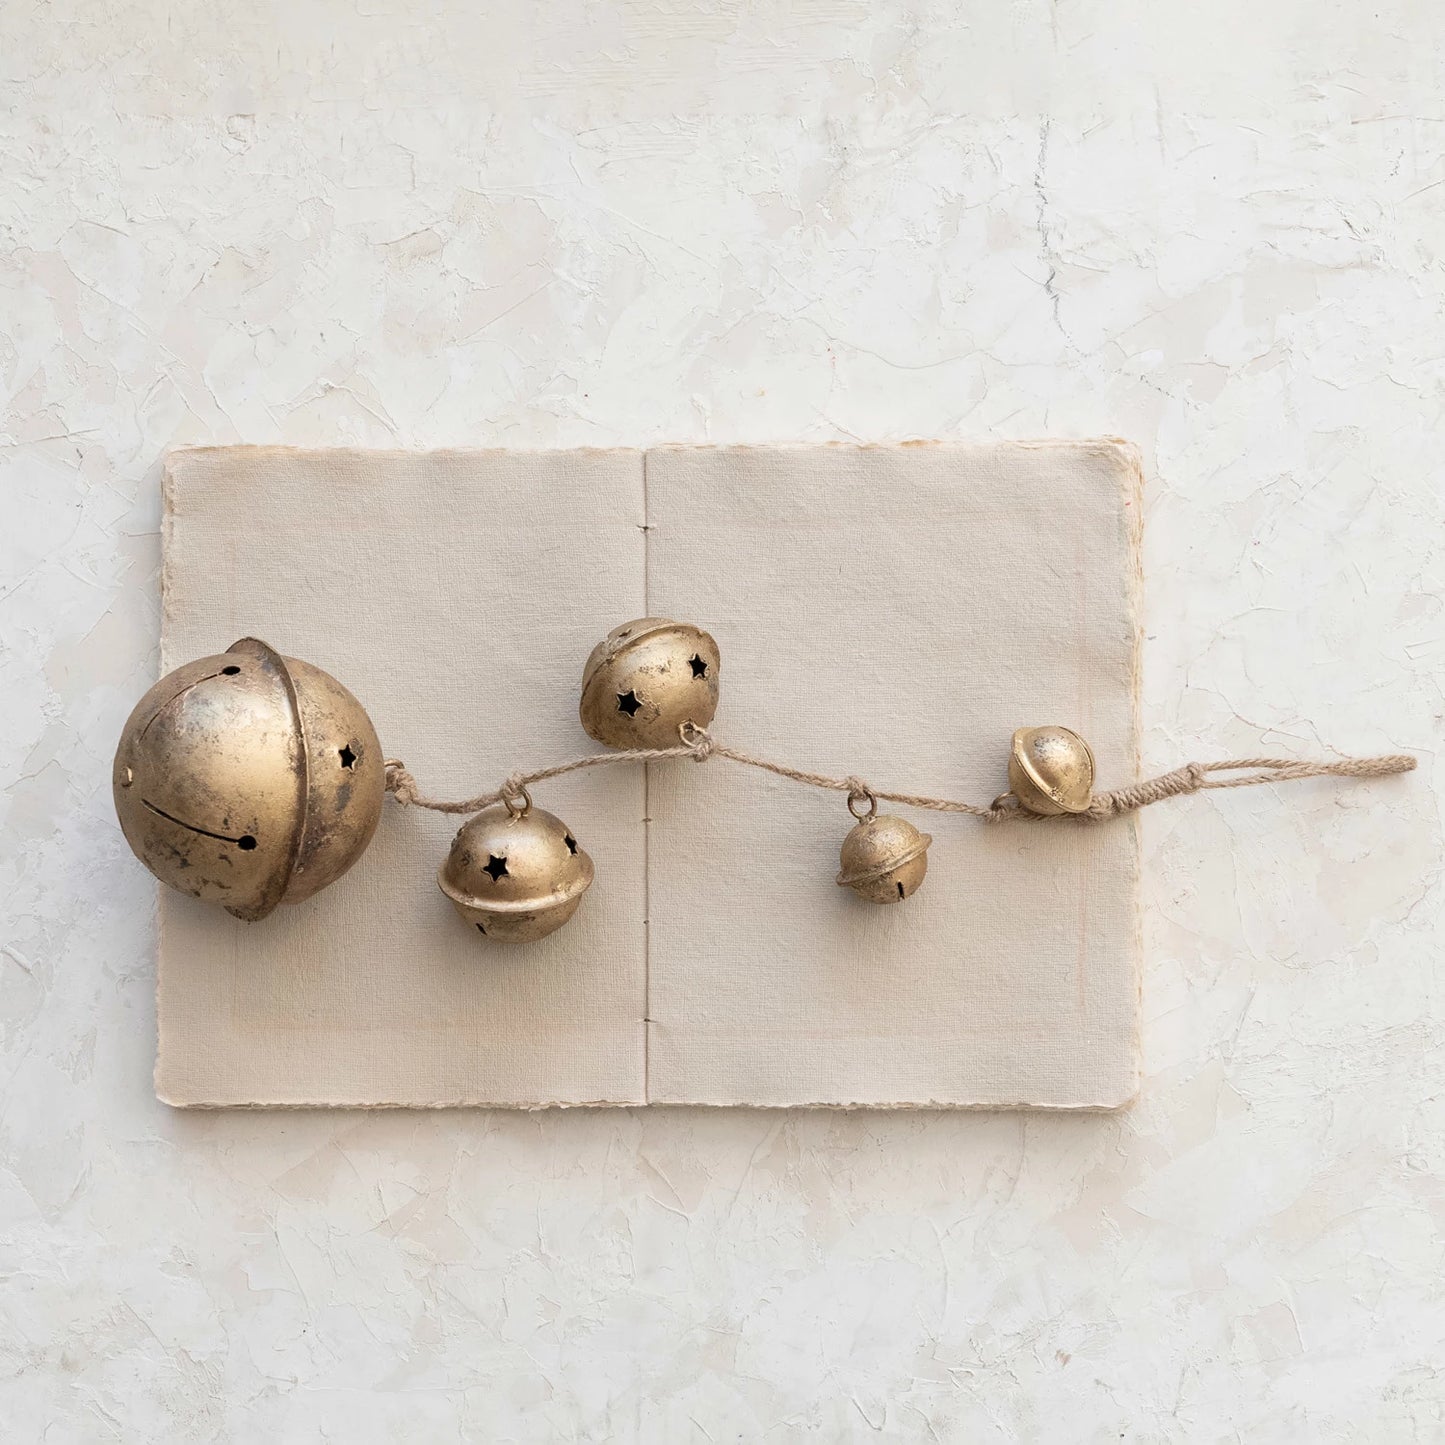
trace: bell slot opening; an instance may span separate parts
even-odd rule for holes
[[[221,841],[234,844],[244,851],[254,850],[258,845],[258,841],[253,835],[245,834],[238,838],[216,832],[185,821],[165,811],[143,797],[142,805],[153,814],[194,833]]]

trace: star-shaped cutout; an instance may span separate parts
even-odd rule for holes
[[[569,834],[565,836],[565,843],[570,853],[574,855],[578,852],[578,845],[574,837]]]
[[[630,716],[635,716],[642,706],[642,702],[638,698],[634,691],[630,691],[618,695],[618,710]]]
[[[695,654],[689,661],[689,665],[691,669],[693,678],[705,678],[707,674],[707,662],[698,655]]]
[[[357,759],[357,755],[349,744],[342,747],[339,751],[339,755],[342,767],[349,770],[353,769]]]
[[[498,881],[502,876],[508,876],[508,868],[505,856],[489,855],[489,860],[484,870],[489,874],[494,882]]]

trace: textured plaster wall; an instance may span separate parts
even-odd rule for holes
[[[0,1439],[28,1441],[1434,1441],[1445,1438],[1445,1006],[1440,979],[1445,337],[1445,29],[1429,0],[1055,0],[560,1],[554,4],[301,0],[274,7],[9,0],[0,23],[0,820]],[[182,442],[553,445],[791,439],[1086,435],[1132,436],[1148,457],[1146,764],[1263,751],[1417,749],[1423,771],[1402,782],[1213,794],[1147,816],[1144,1095],[1124,1117],[704,1113],[180,1116],[151,1099],[153,900],[111,817],[107,764],[121,721],[155,669],[160,455]],[[387,601],[356,579],[356,647]]]

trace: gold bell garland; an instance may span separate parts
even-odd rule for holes
[[[1189,764],[1140,783],[1092,795],[1086,806],[1072,811],[1036,809],[1015,791],[1006,792],[988,805],[876,788],[853,776],[840,777],[793,768],[719,743],[705,728],[684,723],[678,747],[630,749],[584,756],[531,772],[511,774],[497,790],[455,802],[422,795],[412,775],[399,760],[388,760],[386,787],[399,804],[445,813],[470,814],[523,796],[530,785],[589,768],[617,763],[721,758],[817,788],[846,793],[849,810],[859,820],[844,841],[838,882],[871,902],[894,903],[911,896],[922,881],[930,838],[900,818],[877,815],[878,802],[890,802],[930,811],[968,815],[989,823],[1038,822],[1096,824],[1171,798],[1205,790],[1233,788],[1327,776],[1374,778],[1411,771],[1418,765],[1411,755],[1397,755],[1312,761],[1262,757]],[[1016,748],[1020,736],[1036,730],[1022,728],[1015,735]],[[916,858],[919,866],[903,875]]]
[[[1331,776],[1371,778],[1412,771],[1417,760],[1402,754],[1314,761],[1259,757],[1192,764],[1113,791],[1094,792],[1094,757],[1085,739],[1061,725],[1021,728],[1014,733],[1007,765],[1009,790],[987,805],[875,788],[854,776],[833,776],[784,765],[725,745],[707,731],[718,704],[721,659],[715,640],[699,627],[648,617],[616,627],[593,651],[585,666],[578,715],[588,735],[614,749],[511,776],[495,791],[454,802],[425,796],[400,760],[381,760],[375,734],[362,706],[331,676],[246,638],[225,654],[185,665],[158,682],[137,705],[122,734],[113,771],[117,812],[132,850],[161,881],[251,921],[283,902],[301,901],[340,876],[367,847],[385,792],[402,805],[467,817],[438,873],[438,884],[462,919],[494,942],[524,942],[545,937],[573,916],[593,878],[593,863],[563,822],[533,805],[529,786],[574,772],[616,763],[723,759],[821,789],[844,793],[855,824],[843,843],[836,882],[867,901],[889,905],[910,897],[924,881],[930,837],[905,819],[877,813],[880,801],[999,823],[1031,821],[1096,824],[1187,793]]]

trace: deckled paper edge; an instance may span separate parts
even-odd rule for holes
[[[1144,471],[1140,447],[1125,438],[1108,437],[961,441],[926,439],[858,444],[838,441],[717,445],[661,444],[652,447],[494,448],[325,448],[238,444],[173,448],[164,455],[162,475],[162,551],[158,678],[170,668],[165,641],[174,598],[170,577],[173,536],[182,492],[179,466],[191,457],[216,452],[286,455],[324,451],[334,456],[467,456],[613,452],[637,452],[643,459],[656,450],[809,450],[819,447],[872,451],[934,447],[991,449],[1106,448],[1119,458],[1130,565],[1128,606],[1132,635],[1132,673],[1131,722],[1134,777],[1139,778],[1142,764],[1143,534]],[[1129,1109],[1138,1099],[1142,1077],[1142,986],[1143,982],[1142,841],[1138,814],[1129,820],[1135,857],[1133,970],[1135,983],[1132,1088],[1118,1102],[1041,1103],[959,1103],[930,1100],[770,1104],[702,1101],[678,1104],[630,1101],[509,1101],[503,1104],[469,1100],[417,1102],[375,1101],[231,1101],[175,1100],[162,1087],[164,983],[160,966],[164,926],[160,883],[154,885],[153,901],[157,932],[156,963],[156,1047],[152,1086],[158,1101],[178,1109],[206,1111],[387,1110],[496,1109],[535,1112],[557,1109],[743,1109],[769,1113],[797,1108],[870,1113],[904,1110],[944,1112],[1111,1113]]]
[[[1127,601],[1131,638],[1132,695],[1130,701],[1132,783],[1142,778],[1144,597],[1143,518],[1145,482],[1142,452],[1137,444],[1123,438],[1105,437],[1091,440],[1114,451],[1121,462],[1122,504],[1130,564]],[[1134,856],[1132,966],[1134,981],[1133,1025],[1131,1035],[1132,1071],[1128,1090],[1117,1102],[1076,1106],[1098,1112],[1118,1112],[1130,1109],[1139,1099],[1143,1078],[1142,1007],[1144,946],[1141,814],[1135,811],[1128,819]]]
[[[1118,450],[1125,467],[1125,505],[1129,552],[1133,563],[1129,580],[1129,612],[1132,635],[1133,694],[1131,704],[1133,781],[1141,779],[1143,762],[1143,655],[1145,592],[1143,545],[1145,478],[1142,452],[1137,444],[1120,438],[1107,438]],[[1131,1091],[1114,1106],[1112,1111],[1127,1110],[1137,1102],[1142,1088],[1144,1066],[1142,1032],[1144,956],[1142,816],[1136,812],[1129,819],[1135,858],[1133,968],[1135,984],[1134,1024],[1132,1033],[1133,1071]]]

